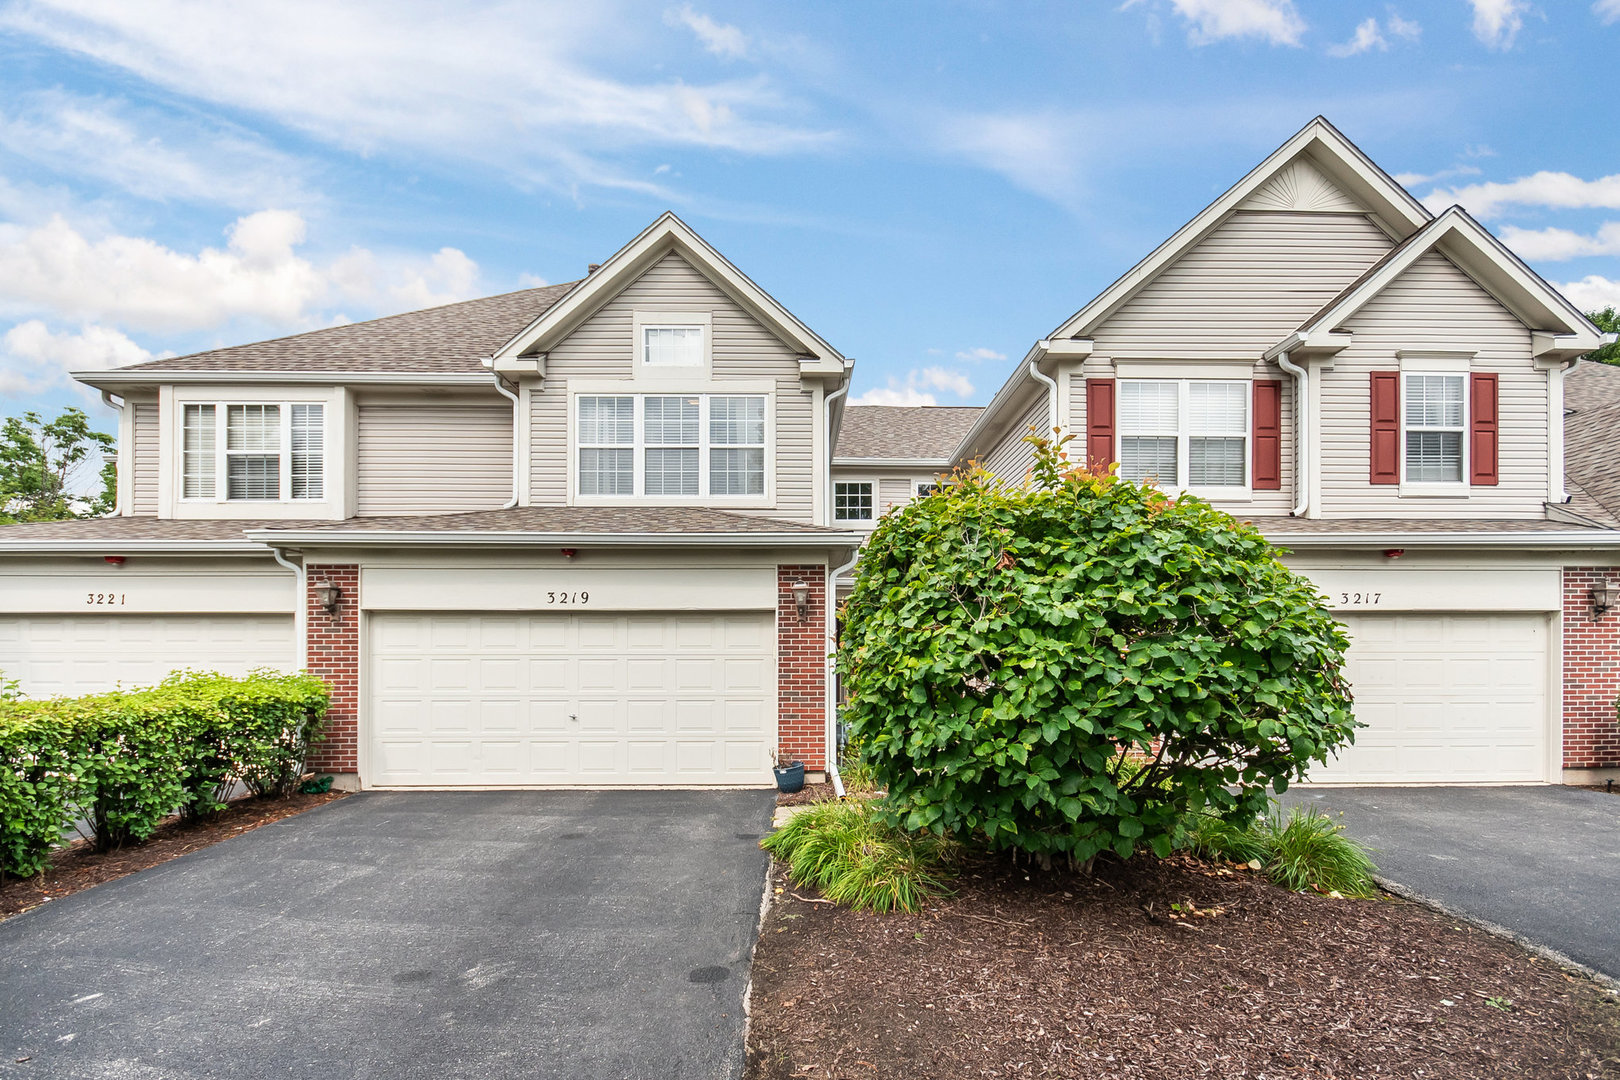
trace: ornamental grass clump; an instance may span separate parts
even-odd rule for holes
[[[762,847],[787,865],[790,877],[796,884],[817,888],[828,900],[859,910],[917,912],[929,900],[945,895],[944,868],[951,845],[930,834],[911,835],[886,823],[871,800],[849,799],[811,804],[762,842]]]
[[[1297,892],[1311,891],[1345,897],[1377,896],[1376,869],[1365,847],[1344,833],[1343,828],[1316,808],[1296,806],[1286,813],[1274,806],[1268,814],[1242,827],[1208,814],[1194,814],[1188,826],[1189,848],[1202,858],[1227,860],[1259,867],[1278,886]]]
[[[1009,487],[978,468],[958,474],[937,493],[885,515],[865,547],[843,615],[837,662],[849,698],[842,716],[877,785],[887,790],[882,813],[895,826],[1030,855],[1043,864],[1061,856],[1083,866],[1103,851],[1125,859],[1144,847],[1163,857],[1184,844],[1187,814],[1208,809],[1240,827],[1265,813],[1270,791],[1280,792],[1353,737],[1351,695],[1343,674],[1346,637],[1308,581],[1288,570],[1258,531],[1194,497],[1178,497],[1069,463],[1061,441],[1032,437],[1034,462],[1028,483]]]

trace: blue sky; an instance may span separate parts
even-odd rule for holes
[[[1615,137],[1620,0],[1320,0],[1135,0],[1044,5],[989,3],[473,3],[97,0],[0,4],[0,414],[80,404],[110,424],[110,414],[64,372],[223,345],[579,276],[669,207],[857,363],[858,401],[983,403],[1019,355],[1319,112],[1435,208],[1460,200],[1584,307],[1620,304],[1620,140]]]

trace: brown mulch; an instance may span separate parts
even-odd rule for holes
[[[957,895],[916,916],[853,913],[788,882],[781,864],[773,866],[775,901],[764,922],[754,962],[747,1080],[814,1078],[1094,1077],[1099,1078],[1620,1077],[1620,1003],[1602,988],[1496,937],[1402,900],[1332,900],[1289,893],[1246,871],[1177,858],[1099,865],[1096,876],[1025,873],[1004,864],[982,865],[956,880]],[[1190,902],[1196,914],[1180,915],[1170,905]]]
[[[171,818],[164,822],[145,843],[99,854],[81,839],[55,853],[52,867],[30,878],[0,880],[0,921],[44,903],[148,868],[272,822],[292,816],[343,797],[344,791],[316,795],[296,794],[286,798],[243,798],[208,820],[192,822]]]
[[[833,785],[829,782],[814,784],[807,783],[799,792],[788,794],[777,792],[777,806],[794,806],[829,800],[835,797]]]

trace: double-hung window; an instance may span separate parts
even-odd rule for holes
[[[870,482],[839,482],[834,484],[834,518],[838,521],[871,521],[874,515],[874,485]]]
[[[1404,450],[1403,457],[1404,481],[1413,484],[1462,484],[1465,476],[1466,418],[1465,394],[1466,378],[1464,374],[1406,373],[1404,377]]]
[[[648,394],[640,395],[580,395],[576,400],[577,494],[590,497],[725,498],[760,498],[766,494],[766,397],[753,395]]]
[[[1250,382],[1242,380],[1153,380],[1121,380],[1119,386],[1118,421],[1120,476],[1135,481],[1151,481],[1168,490],[1208,491],[1217,494],[1235,494],[1249,488]]]
[[[217,500],[222,490],[226,501],[318,500],[324,498],[324,406],[319,404],[205,403],[183,405],[181,430],[181,494],[184,499]]]
[[[698,367],[705,363],[705,327],[700,325],[643,325],[642,330],[643,363],[650,367]]]

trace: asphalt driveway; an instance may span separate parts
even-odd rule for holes
[[[1381,876],[1457,911],[1497,924],[1533,942],[1546,946],[1610,977],[1620,978],[1620,796],[1563,786],[1346,788],[1295,788],[1285,801],[1312,804],[1339,816],[1348,833],[1371,847]]]
[[[775,798],[767,791],[365,793],[0,922],[0,1075],[101,1078],[418,1077],[723,1078],[741,1076],[744,995],[766,869],[757,841],[768,829]]]

